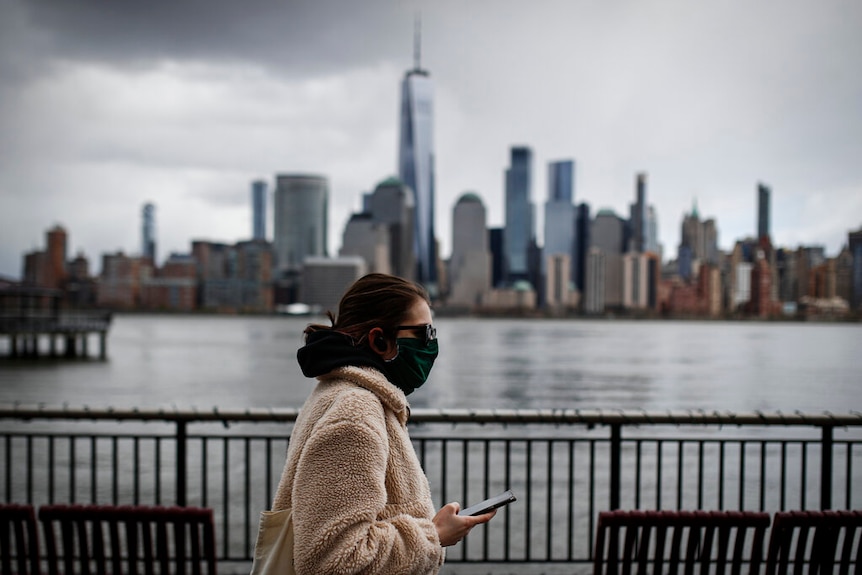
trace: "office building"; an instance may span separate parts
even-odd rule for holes
[[[534,239],[534,208],[531,202],[531,185],[532,151],[527,147],[512,147],[510,153],[510,166],[505,173],[505,223],[504,246],[506,273],[506,281],[511,284],[519,280],[529,280],[529,252]]]
[[[542,268],[543,275],[548,273],[547,266],[550,257],[563,254],[568,256],[569,263],[567,267],[570,271],[569,281],[574,281],[574,270],[571,264],[575,259],[575,232],[576,210],[573,201],[574,161],[569,160],[548,163],[548,198],[545,204],[544,229],[544,238]]]
[[[48,260],[48,281],[46,287],[55,288],[61,288],[65,281],[67,274],[66,270],[67,252],[67,234],[64,228],[60,225],[56,225],[46,232],[46,237]]]
[[[814,296],[814,286],[812,280],[812,271],[821,265],[825,263],[826,259],[824,246],[801,246],[797,249],[796,256],[796,267],[797,299],[807,296]]]
[[[162,267],[154,270],[154,274],[141,282],[139,307],[152,310],[192,311],[196,308],[197,296],[197,264],[192,254],[183,254],[171,253]]]
[[[360,212],[351,215],[343,231],[341,248],[339,252],[340,257],[353,256],[361,257],[365,262],[369,273],[377,273],[392,274],[390,252],[391,254],[389,227],[385,224],[375,221],[370,212]]]
[[[305,257],[327,257],[328,189],[327,178],[317,175],[297,174],[277,175],[274,199],[274,230],[273,245],[276,259],[275,266],[279,275],[297,273],[301,270]]]
[[[452,213],[452,251],[449,263],[449,278],[450,292],[446,302],[450,305],[455,306],[473,307],[478,305],[491,286],[492,261],[488,243],[488,233],[486,225],[486,208],[477,194],[468,192],[462,195],[457,201]]]
[[[256,240],[266,240],[266,205],[267,185],[265,181],[261,180],[252,181],[251,189],[252,201],[252,238]]]
[[[102,263],[97,292],[97,306],[118,309],[131,309],[139,307],[141,300],[141,293],[142,285],[154,276],[153,261],[148,257],[134,257],[128,256],[121,252],[113,254],[103,254]]]
[[[778,286],[777,295],[777,300],[783,302],[794,302],[798,299],[797,270],[797,255],[795,250],[780,248],[776,250],[776,275],[775,282]]]
[[[46,231],[46,249],[26,253],[23,258],[23,271],[22,275],[24,283],[31,286],[55,289],[63,287],[69,275],[66,261],[67,245],[67,234],[64,228],[58,224]]]
[[[64,228],[60,225],[56,225],[47,231],[46,236],[47,250],[49,263],[50,287],[57,288],[61,287],[66,277],[67,241],[67,234]]]
[[[757,239],[770,238],[770,199],[771,191],[769,187],[759,182],[757,186],[758,198],[758,220]]]
[[[702,239],[703,243],[701,259],[706,263],[715,265],[719,262],[718,232],[715,219],[710,218],[702,222]]]
[[[627,251],[639,253],[644,252],[647,244],[647,208],[646,197],[647,173],[638,173],[636,176],[636,202],[630,206],[630,230],[631,234]]]
[[[587,251],[590,245],[590,236],[591,222],[589,205],[585,202],[579,203],[576,210],[574,258],[572,264],[575,288],[583,294],[585,290],[586,278],[586,263]]]
[[[586,266],[584,294],[584,311],[589,314],[598,314],[604,312],[605,308],[606,276],[606,253],[600,249],[595,247],[591,247],[587,250],[586,259]]]
[[[691,213],[684,215],[681,230],[681,239],[677,257],[679,274],[684,280],[696,279],[696,267],[705,263],[714,265],[718,263],[718,234],[715,219],[701,220],[695,201]]]
[[[659,237],[659,225],[657,212],[652,204],[647,207],[646,234],[646,243],[644,247],[644,251],[656,254],[658,255],[660,260],[662,259],[662,247],[658,239]]]
[[[141,236],[142,240],[141,255],[146,258],[150,259],[155,266],[157,254],[156,249],[156,234],[155,211],[155,205],[151,203],[145,203],[142,209],[142,223]]]
[[[571,257],[567,254],[553,254],[546,257],[545,295],[544,300],[545,306],[549,309],[563,312],[577,307],[579,294],[573,288],[573,284],[571,280]]]
[[[232,245],[228,244],[196,240],[192,242],[192,254],[197,266],[198,291],[197,300],[198,306],[202,309],[226,311],[272,311],[274,302],[272,275],[274,255],[272,245],[266,241],[258,240],[243,241]]]
[[[603,301],[605,308],[619,308],[622,304],[622,257],[626,236],[626,222],[610,209],[602,209],[597,214],[592,223],[590,235],[591,239],[591,247],[601,251],[604,256],[602,260],[605,266],[603,283],[604,291]],[[591,282],[588,277],[588,286],[596,286],[595,282]],[[599,301],[594,298],[593,302]]]
[[[772,314],[773,306],[772,291],[772,276],[771,269],[762,250],[758,250],[755,259],[751,266],[749,289],[749,300],[747,308],[748,313],[752,314],[758,317],[766,317]]]
[[[646,253],[628,252],[622,257],[623,275],[623,307],[627,309],[644,310],[653,310],[657,308],[657,295],[660,276],[660,262],[656,254]]]
[[[387,229],[389,249],[388,253],[390,273],[406,279],[418,280],[415,246],[416,205],[414,191],[398,178],[390,177],[378,184],[375,189],[366,199],[367,208],[374,222],[384,225]]]
[[[847,302],[848,306],[852,305],[853,299],[852,287],[853,265],[854,258],[848,246],[846,244],[835,258],[836,288],[836,296]]]
[[[561,161],[549,162],[548,169],[548,201],[552,202],[556,201],[569,203],[573,203],[574,197],[574,189],[575,165],[573,160],[563,160]]]
[[[399,147],[399,178],[415,193],[415,208],[414,251],[417,269],[416,279],[426,287],[433,296],[438,282],[436,264],[437,260],[434,224],[435,191],[434,187],[433,84],[427,71],[421,68],[419,32],[417,27],[415,42],[414,67],[405,74],[401,88],[400,138]]]
[[[494,288],[501,287],[505,281],[504,228],[488,228],[488,243],[492,258],[491,285]]]
[[[850,282],[850,308],[853,310],[859,310],[862,306],[862,227],[858,230],[848,232],[848,247],[852,260],[852,268]]]
[[[347,256],[334,258],[314,257],[306,258],[303,268],[299,294],[301,302],[324,313],[330,311],[337,313],[339,303],[343,295],[353,283],[367,273],[367,267],[364,259],[357,256]]]

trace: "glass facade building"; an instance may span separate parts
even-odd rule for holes
[[[252,238],[258,240],[266,240],[266,182],[261,180],[252,182]]]
[[[574,198],[574,160],[564,160],[562,161],[550,162],[548,168],[548,186],[549,190],[548,201],[554,201],[565,202],[571,204]]]
[[[543,272],[547,273],[547,264],[548,258],[557,255],[566,255],[570,257],[569,275],[568,280],[574,280],[574,268],[570,263],[575,260],[575,231],[576,209],[573,203],[573,188],[574,162],[570,160],[549,163],[548,170],[548,199],[545,205],[544,232],[544,256],[542,262]]]
[[[771,192],[769,187],[759,182],[758,188],[758,239],[763,238],[768,238],[770,235],[770,196]]]
[[[415,193],[415,215],[414,248],[417,270],[416,279],[433,293],[437,284],[436,247],[434,224],[434,208],[435,200],[434,177],[433,102],[433,85],[427,71],[421,70],[417,61],[415,68],[407,72],[402,82],[402,92],[400,122],[399,165],[399,178]]]
[[[151,203],[145,203],[142,209],[142,248],[141,252],[143,257],[150,258],[154,264],[156,259],[155,214],[155,205]]]
[[[636,201],[631,206],[630,222],[631,228],[631,242],[629,247],[629,251],[640,253],[644,251],[647,244],[647,208],[646,197],[647,173],[638,173],[636,176]]]
[[[852,258],[851,287],[851,299],[850,304],[852,309],[859,310],[862,306],[862,228],[856,231],[848,232],[848,245]]]
[[[507,281],[511,284],[519,280],[526,280],[529,275],[529,265],[528,256],[531,243],[534,238],[534,208],[530,200],[531,188],[532,150],[527,147],[512,147],[510,165],[505,174],[505,218],[504,249]]]
[[[277,176],[274,203],[274,233],[273,242],[276,258],[275,267],[280,272],[294,272],[299,270],[307,257],[327,257],[328,182],[326,178],[318,175],[290,174]]]

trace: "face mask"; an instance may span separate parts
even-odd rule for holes
[[[439,351],[437,340],[432,340],[426,346],[422,339],[412,338],[398,338],[396,342],[398,350],[397,356],[386,364],[387,375],[391,382],[402,390],[406,396],[424,384],[432,368]]]

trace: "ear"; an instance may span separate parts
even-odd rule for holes
[[[376,326],[369,331],[368,336],[369,347],[376,353],[381,356],[384,360],[389,359],[394,355],[394,344],[386,338],[382,329]]]

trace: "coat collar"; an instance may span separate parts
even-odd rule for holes
[[[385,376],[378,370],[371,367],[344,366],[334,369],[324,377],[328,378],[334,378],[347,380],[374,393],[379,399],[385,408],[395,413],[402,425],[406,425],[410,412],[409,403],[403,391],[387,380]]]

